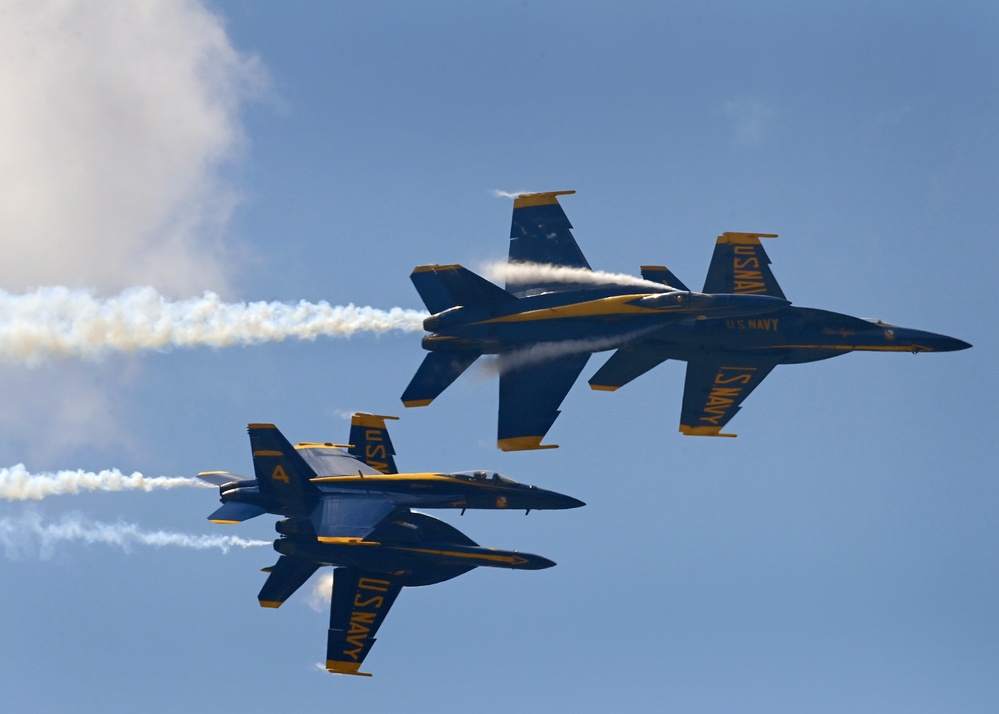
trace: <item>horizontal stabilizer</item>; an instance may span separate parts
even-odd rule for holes
[[[300,498],[316,495],[319,491],[318,487],[309,480],[317,475],[296,450],[273,424],[249,424],[248,428],[256,477],[259,490],[262,495],[277,495]]]
[[[365,462],[369,466],[384,474],[393,474],[398,473],[394,459],[395,452],[384,420],[389,419],[397,420],[397,417],[375,415],[364,413],[355,413],[352,417],[349,439],[350,446],[348,452],[355,458]]]
[[[643,279],[653,282],[661,283],[667,286],[678,290],[689,291],[689,288],[665,266],[641,266],[641,272]]]
[[[315,573],[320,564],[282,555],[274,566],[264,570],[270,574],[258,596],[258,601],[262,607],[278,608]]]
[[[214,523],[225,524],[231,524],[240,523],[266,513],[265,509],[255,505],[234,501],[230,501],[224,504],[209,516],[207,519]]]
[[[420,266],[416,267],[410,277],[419,294],[430,312],[435,314],[456,306],[467,306],[515,300],[514,296],[502,288],[459,265],[435,265]]]
[[[238,481],[247,480],[246,477],[223,471],[213,471],[209,472],[202,472],[196,475],[201,480],[216,486],[221,486]]]
[[[428,405],[462,374],[480,355],[476,353],[461,353],[429,352],[402,396],[402,401],[406,407],[415,407]]]
[[[634,346],[622,348],[616,351],[600,369],[589,380],[590,387],[595,390],[608,391],[613,391],[621,387],[667,360],[667,355],[653,347]]]
[[[332,673],[371,676],[360,671],[360,666],[376,640],[374,636],[402,588],[391,575],[368,573],[352,568],[335,568],[328,636],[326,669]]]

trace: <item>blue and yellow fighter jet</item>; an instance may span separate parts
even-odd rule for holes
[[[248,479],[221,471],[201,472],[198,477],[220,487],[222,506],[208,517],[214,523],[238,523],[268,512],[285,517],[274,526],[280,535],[273,546],[281,555],[275,565],[263,571],[270,574],[257,597],[262,607],[278,608],[322,566],[335,565],[327,648],[326,669],[333,673],[370,676],[359,669],[375,641],[374,635],[403,587],[427,585],[448,580],[480,566],[527,570],[547,569],[556,563],[539,555],[483,548],[448,523],[410,509],[417,507],[464,509],[566,509],[585,505],[575,498],[516,482],[492,472],[428,473],[399,474],[394,463],[394,450],[384,421],[389,417],[361,413],[353,414],[349,446],[306,442],[293,447],[273,424],[248,425],[256,479]]]
[[[679,430],[686,435],[733,436],[720,432],[750,393],[776,365],[814,361],[856,350],[914,352],[961,350],[971,346],[962,340],[815,309],[791,307],[772,274],[759,238],[777,236],[757,233],[725,233],[718,238],[702,293],[692,292],[664,266],[643,266],[644,285],[598,280],[578,247],[557,197],[574,191],[522,194],[514,200],[508,265],[534,269],[509,273],[505,290],[457,265],[418,266],[410,277],[432,315],[424,321],[423,347],[430,351],[401,398],[406,406],[427,406],[482,354],[499,354],[500,384],[498,444],[502,450],[553,448],[540,442],[559,414],[558,408],[593,351],[618,349],[589,381],[592,389],[613,391],[670,358],[688,362]]]

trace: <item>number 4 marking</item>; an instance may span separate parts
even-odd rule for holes
[[[275,468],[272,474],[271,478],[275,481],[281,481],[286,484],[290,484],[290,479],[286,472],[279,463]]]

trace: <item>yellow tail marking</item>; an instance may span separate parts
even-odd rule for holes
[[[777,238],[778,234],[749,233],[742,232],[725,232],[717,238],[717,244],[759,244],[759,238]]]
[[[290,483],[290,478],[287,474],[280,463],[275,468],[272,474],[271,478],[275,481],[283,481],[286,485]]]
[[[520,194],[514,201],[514,209],[534,206],[558,204],[557,196],[562,195],[570,195],[575,193],[575,190]]]
[[[689,426],[681,423],[679,430],[683,435],[698,436],[725,437],[736,438],[737,434],[721,433],[721,427],[713,426]]]
[[[326,668],[330,673],[351,675],[369,677],[373,676],[369,673],[359,672],[360,663],[356,662],[350,662],[331,660],[326,660]]]

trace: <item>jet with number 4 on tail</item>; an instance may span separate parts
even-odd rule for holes
[[[685,435],[732,436],[721,431],[750,394],[777,365],[817,361],[853,351],[932,352],[963,350],[971,345],[958,339],[821,310],[791,306],[773,276],[760,239],[770,234],[730,232],[719,236],[702,292],[692,292],[665,266],[643,266],[642,281],[593,273],[576,243],[557,196],[573,191],[518,195],[514,202],[506,290],[457,265],[418,266],[410,277],[432,315],[424,321],[423,347],[429,352],[401,398],[406,406],[423,406],[430,403],[482,354],[499,354],[500,381],[498,444],[504,450],[549,448],[540,442],[559,414],[559,406],[594,351],[617,350],[588,382],[594,390],[614,391],[670,358],[688,363],[679,429]]]
[[[376,633],[403,587],[441,583],[480,566],[534,571],[556,565],[549,559],[527,553],[483,548],[449,524],[413,509],[423,508],[535,510],[575,508],[584,505],[581,501],[558,493],[519,483],[490,471],[398,474],[385,421],[388,417],[359,413],[353,415],[348,446],[325,443],[303,443],[293,446],[272,423],[248,425],[256,479],[250,479],[219,471],[199,473],[200,478],[219,487],[222,506],[208,517],[215,523],[238,523],[268,512],[285,517],[274,526],[280,535],[273,546],[280,555],[277,564],[263,570],[269,574],[257,598],[262,607],[278,608],[322,566],[335,565],[325,668],[332,673],[371,676],[359,669],[374,643]]]

